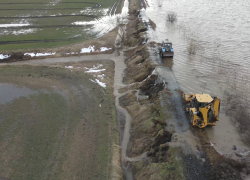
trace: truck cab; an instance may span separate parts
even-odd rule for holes
[[[172,45],[172,43],[167,40],[165,41],[163,41],[159,50],[160,51],[160,55],[162,58],[167,57],[173,57],[174,55],[174,51]]]

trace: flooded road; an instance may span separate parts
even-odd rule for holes
[[[244,146],[236,130],[235,126],[225,112],[226,98],[225,91],[235,94],[248,105],[250,98],[249,94],[250,86],[250,74],[248,70],[250,67],[249,57],[250,59],[250,19],[250,1],[238,0],[234,1],[230,0],[224,0],[214,1],[202,0],[194,1],[178,0],[174,1],[170,0],[166,1],[158,0],[148,0],[148,7],[141,10],[141,17],[145,22],[149,22],[149,19],[156,23],[156,27],[155,31],[151,28],[147,31],[149,40],[147,42],[154,41],[158,43],[165,39],[169,39],[173,44],[175,54],[173,60],[172,72],[179,87],[186,93],[208,93],[221,99],[221,103],[220,120],[215,127],[206,128],[207,133],[211,141],[215,146],[217,150],[223,154],[231,154],[233,145],[240,146]],[[177,22],[173,23],[167,22],[167,15],[169,11],[177,13]],[[156,51],[152,56],[160,66],[164,66],[164,62],[159,57]],[[194,44],[195,48],[195,53],[191,55],[189,52],[190,44]],[[165,73],[162,73],[163,78]]]

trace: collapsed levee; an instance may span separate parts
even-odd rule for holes
[[[127,67],[124,73],[123,83],[128,85],[119,90],[120,94],[122,92],[124,95],[119,98],[119,104],[128,111],[131,116],[132,120],[130,132],[130,141],[126,150],[125,164],[132,168],[135,175],[135,179],[151,179],[153,180],[170,178],[175,179],[183,179],[183,167],[181,158],[179,158],[181,153],[179,148],[173,148],[168,145],[172,138],[172,132],[166,130],[166,116],[162,110],[159,98],[160,93],[165,90],[166,85],[163,81],[159,81],[159,77],[153,73],[155,67],[149,58],[149,53],[146,45],[142,45],[145,40],[144,33],[147,29],[138,17],[139,13],[137,10],[137,1],[130,1],[129,22],[126,28],[127,29],[123,44],[128,47],[132,47],[124,52],[126,57],[125,62]]]

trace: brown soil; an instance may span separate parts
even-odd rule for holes
[[[158,76],[156,75],[151,75],[139,88],[143,94],[148,96],[148,97],[151,102],[155,100],[158,96],[158,92],[162,91],[164,88],[164,84],[163,82],[159,83],[155,83],[157,80]]]
[[[170,68],[170,70],[172,70],[173,64],[173,58],[163,58],[163,59],[165,63],[164,64],[165,66]]]
[[[128,84],[138,82],[140,82],[147,78],[149,74],[153,71],[154,67],[148,58],[149,56],[149,52],[148,54],[146,46],[140,46],[138,47],[133,49],[125,52],[126,58],[125,62],[127,66],[125,73],[126,74],[123,80],[124,83]]]
[[[148,43],[150,47],[156,47],[161,46],[161,43],[157,43],[154,41],[152,41]]]
[[[244,171],[250,173],[250,169],[248,166],[247,168],[247,163],[243,161],[242,162],[227,158],[226,157],[221,155],[215,150],[213,146],[210,145],[210,141],[207,135],[204,130],[205,129],[200,129],[194,128],[192,129],[196,136],[199,137],[199,146],[198,148],[205,152],[208,159],[211,162],[212,166],[212,170],[210,174],[211,179],[216,180],[229,180],[227,179],[234,180],[242,180],[240,173]]]
[[[139,89],[141,93],[150,97],[146,99],[137,99],[136,95],[136,90],[130,92],[123,96],[119,99],[120,105],[126,108],[132,117],[132,128],[131,137],[133,140],[133,144],[131,152],[130,151],[129,156],[136,156],[142,154],[142,153],[150,150],[152,146],[159,146],[158,141],[153,144],[152,138],[157,137],[157,134],[164,128],[166,124],[161,111],[159,102],[157,99],[158,94],[163,88],[163,83],[154,83],[157,79],[157,75],[153,75],[142,83],[140,85]]]
[[[150,24],[153,30],[157,29],[156,28],[156,25],[150,18],[149,20]]]

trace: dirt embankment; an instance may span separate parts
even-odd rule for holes
[[[127,156],[131,159],[138,157],[144,153],[147,153],[147,161],[142,161],[126,162],[131,163],[136,179],[152,179],[152,180],[169,178],[176,179],[181,179],[181,161],[175,159],[180,153],[179,149],[175,148],[170,148],[167,142],[171,141],[172,136],[172,132],[166,131],[166,118],[162,110],[159,98],[159,93],[165,89],[166,84],[160,81],[157,75],[152,74],[155,67],[149,58],[149,53],[146,45],[143,45],[145,41],[145,32],[147,29],[138,17],[138,12],[136,9],[136,4],[130,3],[129,22],[127,26],[127,32],[124,44],[131,48],[124,53],[126,57],[125,62],[127,66],[124,77],[123,82],[128,85],[125,87],[121,88],[119,92],[129,92],[119,98],[120,105],[128,110],[132,118],[131,130],[130,131],[131,136],[127,151]]]

